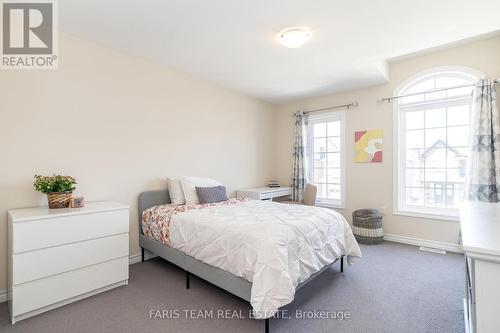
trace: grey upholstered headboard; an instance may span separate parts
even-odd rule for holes
[[[140,234],[142,234],[142,213],[145,209],[159,205],[171,203],[169,195],[168,190],[163,190],[147,191],[139,194],[138,201],[138,221]]]

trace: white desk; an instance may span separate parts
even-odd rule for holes
[[[466,278],[467,282],[465,306],[466,332],[471,333],[495,333],[500,331],[500,318],[498,311],[500,304],[500,286],[498,282],[500,274],[500,204],[494,203],[473,202],[462,205],[460,217],[463,249],[466,257]]]
[[[279,187],[275,188],[267,187],[260,187],[258,188],[253,188],[243,189],[237,190],[237,197],[244,198],[250,198],[260,200],[273,200],[274,198],[281,197],[289,196],[293,193],[291,187]]]

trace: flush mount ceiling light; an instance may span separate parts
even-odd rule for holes
[[[278,41],[284,46],[290,48],[297,48],[303,46],[311,37],[312,33],[309,29],[303,28],[299,28],[296,27],[292,28],[288,28],[282,31],[278,35]]]

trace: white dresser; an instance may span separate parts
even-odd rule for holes
[[[95,294],[128,283],[129,247],[129,206],[114,202],[90,202],[83,208],[54,209],[50,210],[45,207],[10,210],[8,214],[8,286],[9,307],[12,323]]]
[[[500,204],[475,202],[463,204],[460,217],[461,223],[462,243],[466,259],[466,294],[465,304],[466,333],[500,333],[500,317],[499,313],[500,305]]]
[[[237,190],[237,197],[242,198],[250,198],[260,200],[273,200],[274,198],[290,196],[292,193],[291,187],[278,187],[274,188],[270,187],[261,187],[257,188],[253,188],[243,189]]]

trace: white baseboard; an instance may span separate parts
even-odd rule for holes
[[[8,300],[8,296],[7,291],[5,288],[4,290],[0,290],[0,303],[6,302]]]
[[[142,253],[137,253],[139,254],[130,255],[129,258],[129,263],[130,265],[141,262],[142,261],[141,254]],[[148,251],[149,250],[145,250],[145,261],[154,258],[158,256],[154,254],[153,253]]]
[[[141,253],[137,253],[137,254],[130,255],[129,258],[129,265],[131,265],[136,263],[141,262],[142,258],[141,260]]]
[[[429,240],[427,240],[397,235],[385,234],[384,236],[384,240],[418,246],[428,247],[453,252],[459,253],[463,253],[462,247],[458,244],[447,243]]]

